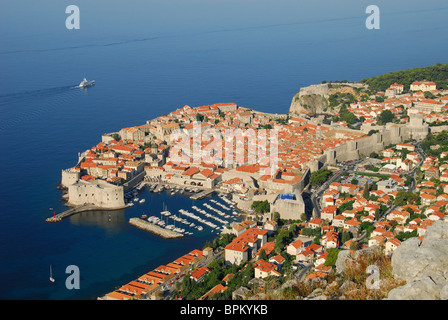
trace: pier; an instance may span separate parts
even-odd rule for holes
[[[212,189],[210,190],[205,190],[197,194],[190,196],[190,199],[195,200],[201,199],[214,192],[216,191]]]
[[[48,218],[45,220],[46,222],[55,223],[59,222],[63,219],[68,217],[74,214],[86,211],[99,210],[116,210],[126,208],[127,206],[120,208],[109,209],[98,207],[94,205],[90,204],[86,204],[88,205],[79,206],[71,208],[53,216]]]
[[[153,224],[139,218],[131,218],[129,221],[130,224],[140,229],[153,233],[166,239],[177,238],[183,237],[183,234],[170,230],[165,229]]]

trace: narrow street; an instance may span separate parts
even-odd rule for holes
[[[321,214],[320,201],[322,194],[327,190],[331,183],[332,183],[341,177],[342,172],[346,171],[349,173],[357,172],[354,170],[354,166],[360,162],[364,160],[364,158],[360,158],[360,159],[349,161],[344,164],[336,173],[334,173],[332,177],[320,186],[312,193],[311,198],[312,208],[315,217],[320,218]]]

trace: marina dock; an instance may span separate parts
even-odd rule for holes
[[[195,200],[201,199],[214,192],[216,192],[212,189],[210,190],[205,190],[197,194],[195,194],[191,196],[190,195],[190,199]]]
[[[134,226],[143,230],[148,231],[162,237],[166,239],[177,238],[183,237],[183,234],[157,226],[157,225],[153,224],[139,218],[131,218],[129,221],[130,224]]]

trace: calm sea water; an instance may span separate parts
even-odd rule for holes
[[[366,30],[365,25],[367,1],[232,0],[150,1],[23,1],[1,0],[0,5],[0,201],[0,299],[89,299],[110,291],[163,263],[167,263],[193,249],[202,247],[214,234],[207,232],[180,240],[164,240],[127,225],[128,219],[146,210],[151,214],[160,212],[164,202],[173,210],[191,207],[192,201],[188,197],[151,194],[145,190],[146,203],[124,211],[83,213],[56,224],[45,223],[45,218],[64,209],[57,187],[62,169],[75,165],[77,154],[100,142],[101,134],[141,123],[185,105],[195,106],[223,102],[230,102],[268,112],[286,113],[293,96],[301,87],[327,80],[356,80],[392,71],[447,62],[448,6],[445,1],[417,1],[413,0],[375,1],[381,11],[381,30]],[[67,290],[64,286],[66,265],[77,265],[81,272],[81,290]],[[79,5],[81,16],[79,30],[67,30],[65,8],[71,4]],[[96,80],[96,86],[86,91],[71,88],[84,77]],[[50,263],[57,281],[52,286],[48,280]]]

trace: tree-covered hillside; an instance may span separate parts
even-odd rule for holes
[[[437,89],[448,89],[448,63],[444,64],[438,63],[432,66],[409,69],[400,71],[387,73],[379,76],[363,79],[360,82],[369,84],[370,89],[374,91],[384,91],[392,84],[396,83],[403,84],[405,90],[409,90],[411,82],[425,80],[436,82]]]

